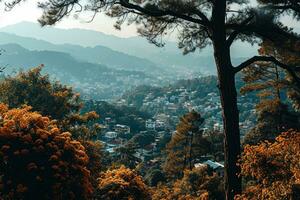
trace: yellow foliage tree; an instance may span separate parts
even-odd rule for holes
[[[294,186],[300,183],[300,133],[292,130],[283,133],[277,137],[275,142],[271,143],[266,141],[254,146],[246,145],[241,158],[241,175],[251,180],[243,194],[237,197],[237,199],[248,199],[252,200],[256,199],[269,200],[279,200],[290,199],[293,194],[292,189]]]
[[[106,164],[107,163],[103,163],[105,159],[104,153],[104,151],[102,143],[99,141],[83,141],[81,142],[85,149],[85,150],[89,158],[89,161],[87,165],[87,169],[90,171],[91,177],[90,175],[90,180],[92,184],[94,189],[96,189],[98,186],[98,177],[101,172],[101,171],[105,170]]]
[[[224,194],[222,178],[217,176],[216,174],[210,174],[208,169],[206,166],[195,168],[191,170],[185,170],[184,175],[182,179],[178,179],[170,188],[166,185],[159,185],[152,189],[152,199],[155,200],[207,200],[209,199],[220,200],[224,199]]]
[[[5,104],[0,104],[0,196],[4,199],[52,199],[56,200],[69,199],[88,199],[93,190],[90,181],[90,173],[87,169],[88,160],[89,160],[84,148],[79,141],[73,140],[70,133],[61,131],[57,126],[56,122],[35,112],[31,112],[29,106],[18,109],[9,109]]]
[[[101,174],[99,179],[98,192],[98,198],[105,200],[121,199],[138,200],[144,200],[151,199],[147,187],[144,182],[141,176],[140,176],[134,171],[123,166],[117,169],[113,169]]]

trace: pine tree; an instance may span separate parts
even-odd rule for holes
[[[244,139],[244,143],[249,144],[256,144],[262,141],[267,140],[271,141],[282,132],[294,127],[294,129],[299,128],[299,115],[290,108],[286,102],[285,93],[291,86],[290,82],[287,79],[287,74],[286,70],[280,68],[276,65],[264,62],[260,62],[249,68],[243,70],[244,76],[243,78],[246,84],[245,86],[241,88],[241,93],[243,94],[251,92],[256,92],[256,94],[259,98],[259,101],[256,106],[257,122],[256,126],[247,133]],[[266,55],[273,56],[278,58],[279,56],[277,49],[269,45],[270,44],[266,41],[261,44],[260,55]]]
[[[194,166],[194,160],[202,155],[206,154],[209,150],[210,144],[202,135],[202,131],[200,127],[204,120],[198,112],[192,111],[181,118],[179,123],[177,126],[176,131],[173,135],[171,141],[167,145],[166,152],[167,150],[167,155],[166,160],[164,166],[164,170],[169,176],[173,178],[177,178],[182,176],[185,169],[189,169],[191,170]]]

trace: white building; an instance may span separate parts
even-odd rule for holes
[[[126,125],[116,124],[114,127],[115,132],[123,134],[130,134],[130,127]]]
[[[118,133],[113,131],[110,131],[105,133],[105,137],[108,139],[116,139],[118,135]]]
[[[212,170],[218,174],[218,176],[223,177],[224,175],[224,165],[220,163],[210,160],[208,160],[203,163],[201,164],[205,164],[211,168]]]
[[[156,126],[156,122],[150,119],[149,119],[147,120],[146,121],[146,126],[145,124],[146,128],[146,129],[151,130],[155,130]]]

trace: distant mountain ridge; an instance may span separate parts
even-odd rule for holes
[[[148,60],[125,54],[121,52],[118,52],[102,46],[88,47],[84,47],[77,45],[64,44],[62,45],[56,45],[46,41],[31,38],[27,37],[22,37],[17,35],[6,33],[0,32],[0,44],[14,43],[19,45],[27,49],[32,50],[45,50],[62,52],[67,53],[79,60],[84,61],[106,65],[112,68],[128,70],[142,71],[151,73],[159,68],[155,64]]]

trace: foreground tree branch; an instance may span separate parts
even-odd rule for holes
[[[270,62],[284,69],[289,73],[299,86],[300,86],[300,77],[298,77],[296,72],[300,72],[300,67],[295,66],[291,66],[281,62],[274,57],[272,56],[253,56],[253,57],[242,63],[236,67],[234,69],[235,73],[237,73],[246,68],[250,66],[256,62]]]
[[[235,73],[237,73],[244,69],[244,68],[248,67],[256,62],[271,62],[280,67],[286,70],[291,71],[297,72],[300,71],[300,67],[292,66],[285,64],[281,62],[274,57],[270,56],[253,56],[253,57],[242,63],[236,67],[234,69]]]
[[[208,22],[203,20],[204,19],[197,19],[190,16],[179,13],[174,12],[170,10],[158,10],[160,9],[151,10],[142,7],[128,2],[129,1],[123,0],[122,0],[118,3],[122,6],[126,8],[135,10],[140,12],[144,14],[144,15],[148,15],[153,17],[157,17],[170,16],[185,20],[191,22],[192,22],[205,26],[205,27],[209,25],[209,23]]]

